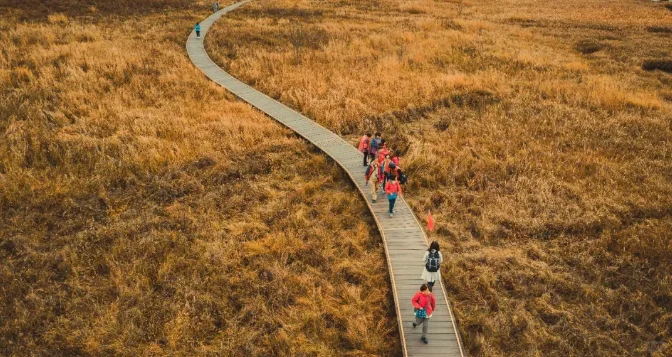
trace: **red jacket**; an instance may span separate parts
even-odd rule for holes
[[[382,183],[384,178],[385,178],[389,168],[389,164],[391,161],[386,162],[386,161],[382,155],[379,161],[379,182]]]
[[[415,309],[421,309],[427,307],[426,313],[429,318],[431,316],[436,307],[436,301],[434,295],[430,292],[428,296],[420,292],[417,292],[412,299],[412,303]]]
[[[400,166],[400,161],[399,157],[395,155],[395,156],[391,158],[392,162],[394,162],[397,167]]]
[[[386,156],[391,152],[387,149],[386,144],[384,144],[382,148],[379,148],[377,153],[380,161],[384,160]]]
[[[398,196],[402,194],[402,190],[401,185],[398,181],[396,183],[388,180],[385,186],[385,191],[388,195],[397,192]]]
[[[364,152],[364,150],[368,150],[370,140],[369,139],[365,134],[360,140],[359,144],[358,149],[360,152]]]

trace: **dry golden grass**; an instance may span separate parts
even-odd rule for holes
[[[434,236],[446,247],[448,260],[443,272],[469,353],[474,356],[663,356],[672,355],[672,138],[672,75],[661,70],[642,70],[647,60],[665,64],[670,58],[670,34],[653,28],[671,28],[670,12],[662,5],[646,1],[566,0],[552,2],[535,0],[471,1],[394,0],[319,2],[303,0],[270,0],[251,2],[217,23],[206,39],[210,55],[232,73],[354,141],[364,131],[379,128],[402,155],[402,165],[411,178],[406,197],[421,217],[430,208],[439,224]]]
[[[120,1],[97,3],[72,1],[48,3],[61,12],[51,13],[29,1],[0,8],[0,283],[0,355],[6,356],[279,355],[291,356],[372,355],[399,355],[400,347],[382,244],[365,207],[339,168],[297,137],[208,81],[188,60],[183,44],[195,21],[207,16],[209,5],[204,1],[156,1],[150,2]]]

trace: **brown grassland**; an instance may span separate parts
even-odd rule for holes
[[[354,141],[361,133],[378,128],[402,156],[402,166],[411,178],[405,195],[420,217],[431,209],[439,225],[433,237],[443,244],[447,262],[442,270],[468,351],[473,356],[672,356],[672,13],[665,5],[642,0],[478,0],[343,0],[337,1],[271,0],[251,2],[216,23],[206,40],[209,54],[231,73]]]
[[[0,356],[107,356],[284,355],[288,356],[399,355],[400,345],[381,239],[364,205],[340,169],[309,145],[207,80],[189,61],[183,45],[195,22],[209,14],[209,2],[184,0],[116,1],[0,1]]]

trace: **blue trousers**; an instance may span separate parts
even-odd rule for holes
[[[394,207],[396,200],[396,198],[392,199],[393,198],[388,198],[389,204],[389,213],[392,214],[393,212]]]

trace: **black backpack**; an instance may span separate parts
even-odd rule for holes
[[[432,251],[434,252],[430,252],[427,258],[426,265],[426,270],[429,272],[436,272],[439,270],[440,260],[439,252],[437,251]]]
[[[400,178],[399,176],[399,181],[402,185],[407,183],[407,181],[408,179],[406,174],[405,173],[401,173]]]

